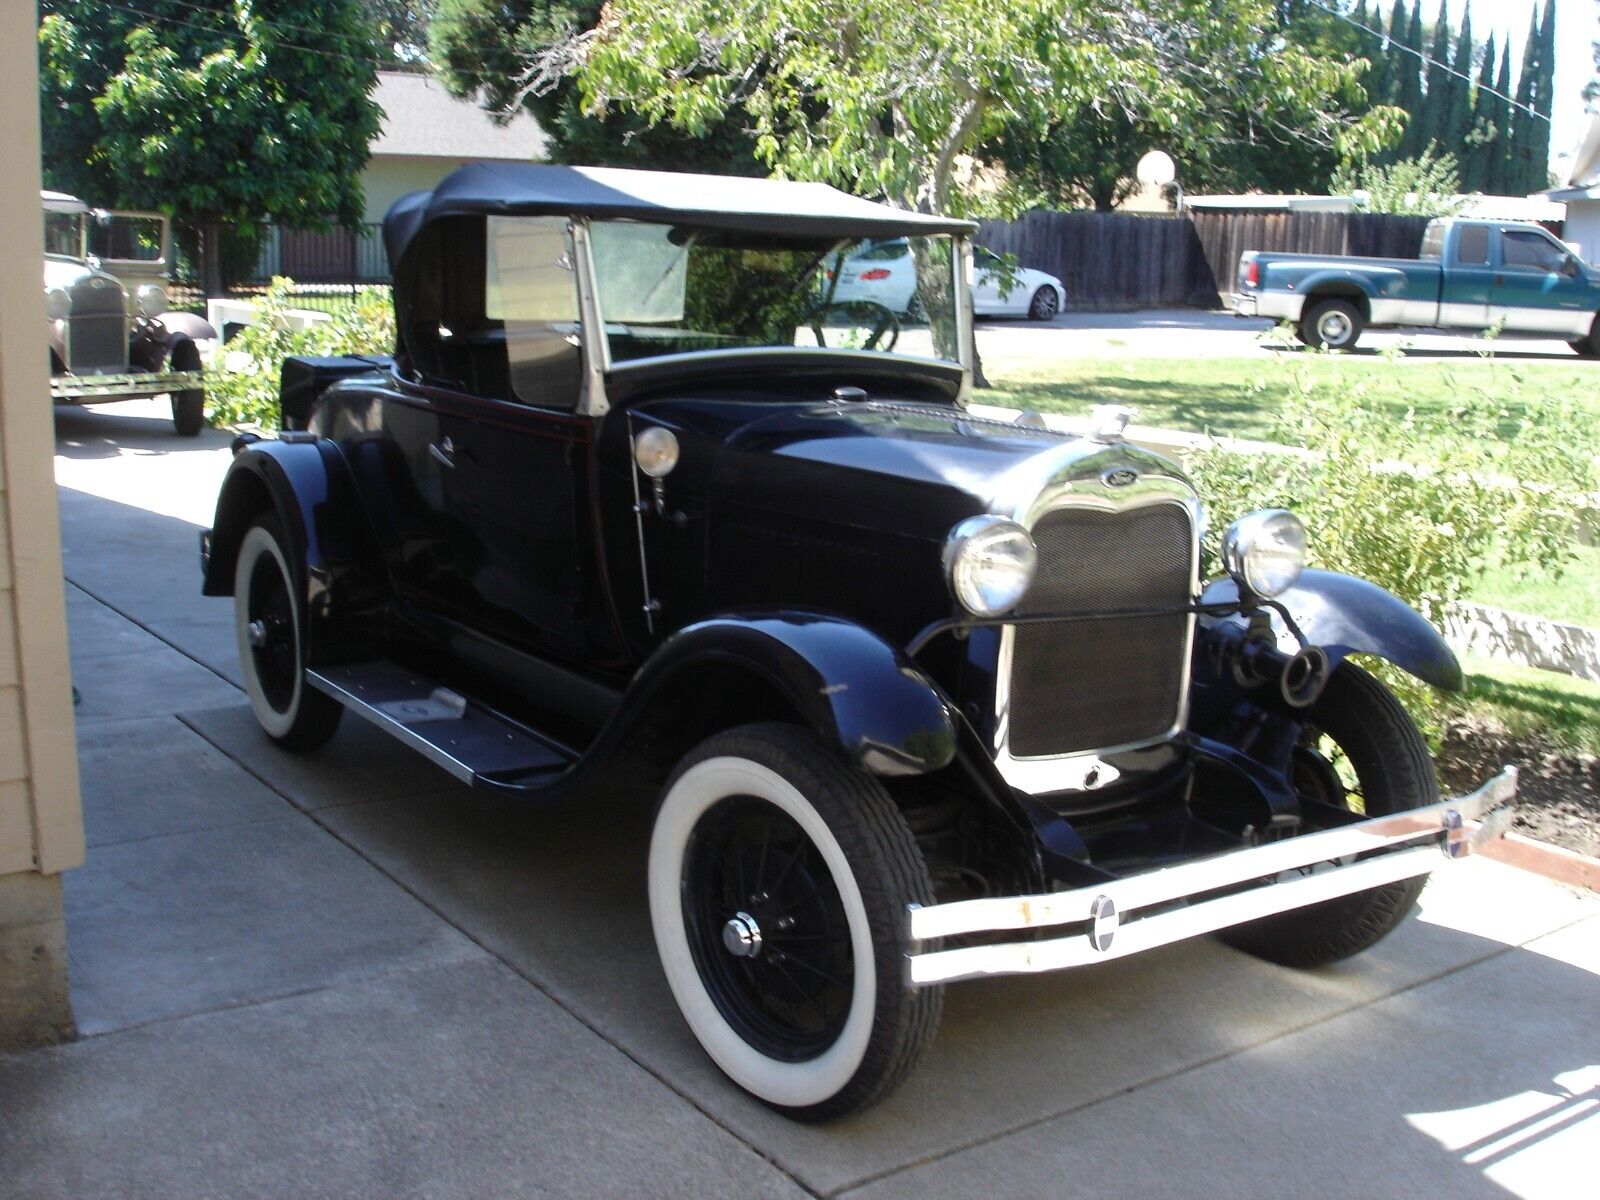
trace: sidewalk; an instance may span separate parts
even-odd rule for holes
[[[229,457],[222,434],[183,444],[135,405],[58,417],[58,463],[89,858],[66,882],[78,1043],[0,1059],[0,1197],[376,1196],[1126,1196],[1571,1197],[1591,1173],[1600,1107],[1600,901],[1478,859],[1438,875],[1424,894],[1422,918],[1352,963],[1308,974],[1270,966],[1205,939],[1075,974],[963,984],[950,989],[943,1033],[922,1070],[890,1102],[858,1118],[818,1128],[793,1125],[746,1098],[718,1075],[681,1022],[656,964],[641,884],[650,806],[638,798],[600,794],[568,807],[522,808],[474,793],[354,719],[323,752],[289,757],[261,737],[238,688],[229,603],[199,597],[195,546]]]

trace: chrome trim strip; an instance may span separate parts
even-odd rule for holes
[[[605,374],[611,368],[609,346],[599,302],[588,222],[580,217],[569,220],[568,230],[574,252],[579,298],[580,327],[579,332],[583,350],[584,388],[577,410],[581,416],[603,416],[609,411],[609,404],[605,388]]]
[[[1284,911],[1429,873],[1441,860],[1433,846],[1402,851],[1249,891],[1241,892],[1114,926],[1110,935],[1077,934],[1045,941],[955,949],[908,957],[905,979],[910,986],[924,986],[987,976],[1059,970],[1117,959]]]
[[[953,240],[952,265],[953,276],[952,285],[955,289],[955,329],[959,363],[962,373],[961,382],[955,401],[957,406],[964,409],[970,404],[973,387],[975,339],[974,328],[975,319],[971,283],[976,275],[971,240],[957,235]]]
[[[203,387],[203,372],[168,372],[158,374],[142,373],[90,376],[63,375],[51,377],[51,395],[56,398],[101,397],[109,399],[116,397],[134,397]]]
[[[767,346],[691,351],[633,359],[607,366],[607,372],[616,376],[657,367],[663,364],[678,364],[721,361],[733,358],[786,358],[797,353],[835,357],[847,362],[867,362],[904,361],[933,365],[954,373],[961,370],[960,364],[947,359],[882,351],[827,347],[799,346]]]
[[[1180,733],[1187,720],[1197,614],[1190,613],[1185,634],[1178,701],[1173,723],[1161,732],[1132,743],[1107,747],[1093,747],[1060,755],[1020,757],[1011,755],[1008,748],[1010,682],[1015,639],[1015,625],[1002,626],[996,669],[994,762],[1003,779],[1013,786],[1031,794],[1081,789],[1092,776],[1099,787],[1116,777],[1102,761],[1103,756],[1158,744]],[[1200,503],[1186,482],[1174,475],[1148,473],[1148,463],[1142,459],[1133,466],[1145,469],[1144,477],[1130,489],[1112,491],[1099,481],[1106,464],[1095,456],[1080,468],[1075,464],[1043,481],[1031,498],[1013,501],[1008,516],[1031,531],[1045,515],[1068,508],[1082,508],[1120,514],[1157,504],[1177,504],[1189,517],[1191,553],[1189,601],[1196,602],[1200,593]]]
[[[1027,896],[978,899],[924,907],[909,906],[909,928],[913,938],[928,939],[968,933],[1038,928],[1088,920],[1096,898],[1108,895],[1124,913],[1357,855],[1396,848],[1425,837],[1443,846],[1452,828],[1464,828],[1463,822],[1479,820],[1514,799],[1518,771],[1509,766],[1469,795],[1420,808],[1223,854],[1075,890]]]

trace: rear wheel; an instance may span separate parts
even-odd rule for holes
[[[1302,341],[1311,346],[1335,350],[1348,350],[1355,346],[1364,328],[1365,321],[1357,307],[1347,300],[1334,299],[1317,302],[1302,319],[1299,332]]]
[[[1403,706],[1380,682],[1351,663],[1339,665],[1319,700],[1306,711],[1301,739],[1294,753],[1294,786],[1301,795],[1369,816],[1378,816],[1435,803],[1440,796],[1427,744]],[[1427,879],[1419,877],[1280,914],[1226,930],[1218,936],[1230,945],[1271,961],[1299,968],[1336,962],[1370,947],[1394,930],[1413,908]]]
[[[942,1006],[942,988],[907,989],[901,972],[910,947],[905,905],[933,902],[926,866],[903,817],[875,778],[845,766],[800,728],[786,725],[750,725],[713,736],[688,755],[669,781],[656,817],[649,854],[648,888],[652,925],[664,972],[682,1013],[704,1050],[735,1083],[776,1109],[801,1120],[823,1120],[867,1107],[889,1093],[916,1064],[936,1033]]]
[[[234,591],[236,635],[247,696],[260,725],[272,739],[289,750],[309,750],[325,744],[334,734],[343,714],[342,705],[306,684],[304,666],[304,624],[282,530],[275,518],[263,514],[245,534],[238,553]]]

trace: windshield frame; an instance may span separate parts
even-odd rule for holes
[[[577,263],[581,342],[584,350],[585,386],[577,411],[582,415],[599,416],[610,410],[604,381],[613,374],[647,373],[653,369],[695,362],[724,362],[738,358],[782,359],[799,354],[814,361],[819,355],[837,359],[843,364],[901,362],[960,370],[961,380],[957,403],[964,408],[972,391],[973,349],[970,283],[973,273],[972,244],[967,234],[947,234],[951,238],[957,360],[887,351],[826,347],[796,346],[743,347],[687,351],[613,362],[601,304],[589,219],[573,215],[569,223]],[[880,236],[931,236],[920,230],[908,230],[904,235],[888,234]],[[836,246],[859,239],[841,236]]]

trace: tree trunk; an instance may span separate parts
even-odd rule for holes
[[[222,231],[220,222],[214,219],[207,219],[201,223],[201,281],[205,297],[209,299],[224,296],[224,287],[222,252]]]

